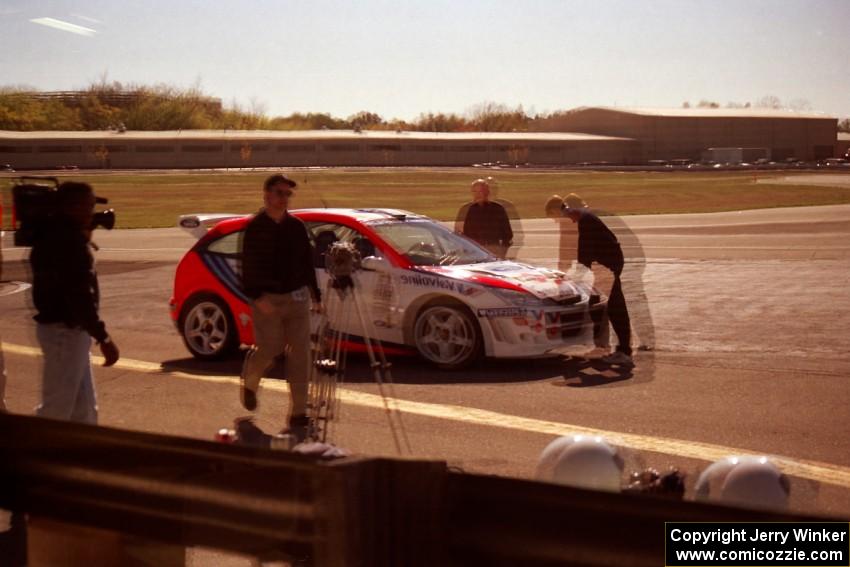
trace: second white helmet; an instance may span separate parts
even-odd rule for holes
[[[727,504],[753,508],[786,509],[789,503],[790,487],[788,479],[767,457],[747,456],[730,456],[715,462],[703,471],[696,483],[695,490],[696,499],[710,500]]]

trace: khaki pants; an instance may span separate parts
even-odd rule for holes
[[[290,293],[280,294],[263,294],[274,306],[273,313],[264,313],[253,304],[252,311],[256,346],[247,354],[242,373],[245,387],[255,392],[258,390],[261,378],[272,364],[275,358],[286,351],[285,376],[290,385],[291,401],[290,415],[306,415],[307,395],[310,358],[310,293],[305,287]]]

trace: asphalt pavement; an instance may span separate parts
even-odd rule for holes
[[[466,372],[443,373],[412,359],[394,359],[392,390],[415,456],[445,460],[460,470],[532,478],[539,453],[556,435],[577,431],[602,434],[622,445],[634,465],[681,466],[693,484],[699,471],[719,455],[749,452],[773,455],[796,476],[801,510],[850,517],[850,387],[850,335],[850,205],[688,215],[638,216],[625,218],[646,258],[633,282],[652,327],[653,351],[637,352],[634,372],[618,373],[581,364],[574,359],[488,361]],[[176,263],[194,240],[177,228],[97,231],[98,263],[102,293],[102,315],[123,356],[116,368],[95,370],[102,424],[205,439],[247,412],[238,405],[238,360],[204,364],[190,358],[168,316],[168,301]],[[0,288],[0,318],[9,377],[6,402],[12,412],[31,413],[39,398],[39,359],[27,286],[6,282]],[[332,433],[334,442],[358,454],[397,455],[379,392],[364,361],[355,359],[342,386],[342,414]],[[524,240],[519,259],[556,266],[557,226],[549,219],[523,220]],[[283,426],[286,411],[285,381],[265,380],[257,422],[271,432]],[[27,281],[26,251],[4,242],[5,280]]]

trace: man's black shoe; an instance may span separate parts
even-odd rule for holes
[[[281,432],[283,434],[290,434],[294,436],[297,443],[303,443],[309,436],[310,430],[309,432],[310,420],[306,415],[295,415],[290,417],[289,422],[289,427]]]
[[[256,393],[243,385],[240,387],[241,397],[241,401],[244,408],[250,411],[256,410],[257,406],[257,400]]]

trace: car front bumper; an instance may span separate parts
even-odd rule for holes
[[[580,345],[593,346],[594,321],[603,322],[607,303],[601,302],[590,307],[585,303],[567,308],[549,307],[541,309],[529,308],[507,308],[479,309],[477,314],[481,328],[485,335],[486,355],[500,358],[535,358],[554,354],[565,347]]]

